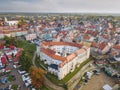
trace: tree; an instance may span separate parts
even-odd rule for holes
[[[6,42],[6,46],[8,46],[13,45],[18,46],[18,40],[17,39],[13,37],[9,37],[5,36],[4,39]]]
[[[29,57],[25,51],[23,51],[21,57],[20,55],[19,61],[22,66],[21,69],[24,70],[29,71],[30,67],[31,69],[32,64],[31,59],[30,61]]]
[[[27,24],[26,20],[23,18],[18,22],[18,26],[19,28],[22,27],[22,26]]]
[[[46,73],[46,71],[41,68],[31,67],[30,72],[31,75],[30,76],[32,80],[32,83],[36,89],[38,89],[42,88],[44,81],[44,76]]]

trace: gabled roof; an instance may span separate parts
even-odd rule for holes
[[[48,48],[43,48],[41,49],[42,51],[43,52],[52,58],[57,60],[64,61],[66,60],[66,58],[58,55],[55,55],[55,51],[52,50]]]
[[[84,39],[89,40],[90,38],[90,36],[88,35],[84,35]]]
[[[94,42],[92,42],[91,45],[91,47],[98,47],[98,43]]]
[[[89,34],[95,37],[96,37],[98,33],[95,31],[91,30],[87,30],[85,33],[85,34]]]
[[[103,35],[104,40],[105,39],[109,39],[109,35]]]
[[[51,46],[56,45],[58,46],[63,45],[74,46],[80,48],[83,46],[80,44],[73,43],[67,42],[43,42],[42,44],[46,46],[50,46],[53,45]]]
[[[89,47],[84,47],[82,48],[81,49],[82,45],[81,44],[77,44],[65,42],[43,42],[41,47],[41,51],[47,55],[48,56],[56,60],[59,60],[63,62],[58,66],[62,67],[63,66],[68,62],[72,60],[77,56],[80,54],[85,52],[88,48]],[[73,46],[81,48],[75,52],[71,54],[66,57],[63,57],[55,54],[56,52],[55,51],[50,49],[49,47],[44,47],[47,46],[54,46],[55,45],[59,45],[57,46],[64,45]]]
[[[119,44],[112,47],[115,48],[113,49],[117,49],[120,50],[120,45]]]
[[[12,55],[7,55],[8,59],[12,58]]]
[[[99,49],[102,50],[107,46],[107,43],[103,42],[99,44]]]
[[[4,56],[0,58],[2,59],[1,60],[2,64],[7,64],[8,62],[5,56]]]

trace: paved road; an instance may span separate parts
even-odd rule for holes
[[[54,90],[63,90],[65,89],[54,84],[44,76],[45,81],[44,82],[45,85],[53,89]],[[35,52],[32,60],[34,66],[37,67],[35,63],[35,60],[37,52]]]

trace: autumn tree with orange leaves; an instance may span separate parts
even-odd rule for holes
[[[37,89],[38,89],[42,88],[44,81],[44,76],[46,73],[46,71],[41,68],[33,67],[31,67],[30,72],[31,73],[30,78],[31,76],[33,86]]]

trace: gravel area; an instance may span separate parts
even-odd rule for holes
[[[115,85],[114,80],[110,77],[105,74],[103,73],[105,72],[101,72],[101,74],[97,75],[93,75],[91,79],[89,80],[87,84],[86,84],[80,89],[83,90],[103,90],[103,88],[102,88],[105,84],[109,84],[111,87]]]

